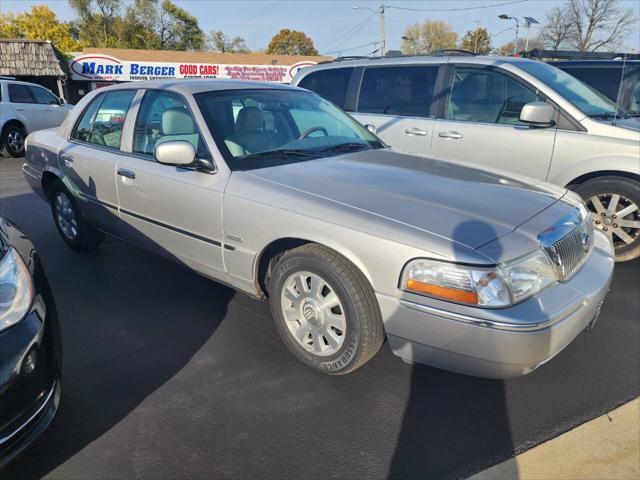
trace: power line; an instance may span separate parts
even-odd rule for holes
[[[406,7],[402,7],[390,5],[385,5],[386,8],[409,11],[424,12],[445,12],[462,11],[483,9],[515,4],[522,3],[529,1],[530,0],[514,0],[516,1],[505,2],[496,4],[484,5],[472,7],[449,8],[447,9],[421,9]]]
[[[367,46],[376,45],[380,43],[381,42],[374,41],[376,42],[371,42],[361,45],[333,51],[329,52],[325,52],[328,54],[332,53],[336,53],[340,54],[343,52],[359,49]]]
[[[363,20],[351,30],[346,33],[342,38],[340,42],[332,47],[327,53],[332,53],[338,50],[335,50],[342,45],[360,31],[373,17],[377,13],[373,12]]]

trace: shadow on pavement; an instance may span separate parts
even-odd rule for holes
[[[415,364],[412,370],[409,397],[388,475],[389,479],[460,478],[468,473],[479,457],[489,465],[505,458],[505,453],[510,455],[514,450],[503,381],[477,378]],[[476,235],[482,238],[497,238],[498,234],[492,226],[480,220],[470,220],[455,227],[452,238],[458,242],[453,244],[454,258],[462,258],[469,250],[463,246],[463,241]]]
[[[179,373],[215,332],[225,315],[234,291],[196,275],[188,270],[168,262],[159,263],[153,256],[134,248],[124,247],[117,241],[108,239],[93,253],[73,252],[57,238],[55,242],[56,255],[51,254],[50,238],[46,239],[44,248],[40,248],[43,232],[33,234],[37,248],[44,250],[45,268],[58,304],[63,341],[63,385],[60,409],[50,428],[20,457],[2,473],[2,478],[33,479],[44,476],[115,426],[166,382]],[[18,212],[32,195],[18,195],[1,199],[3,212]],[[20,224],[30,224],[29,219],[11,215]],[[52,227],[47,228],[49,236],[58,234]]]

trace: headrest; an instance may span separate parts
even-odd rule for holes
[[[193,134],[196,130],[193,120],[190,114],[187,110],[177,107],[179,108],[171,108],[164,111],[162,115],[162,130],[164,135]]]
[[[262,129],[264,126],[264,115],[261,109],[257,107],[250,106],[242,108],[239,112],[236,123],[236,130],[239,132],[244,133]]]

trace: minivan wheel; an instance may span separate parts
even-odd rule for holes
[[[322,373],[333,375],[344,374],[359,368],[377,353],[384,340],[383,324],[376,298],[368,281],[350,261],[332,250],[317,244],[307,244],[287,252],[278,259],[269,281],[269,300],[277,331],[293,355],[304,364]]]
[[[20,125],[14,124],[9,124],[3,129],[2,136],[0,140],[0,145],[2,145],[2,155],[10,157],[20,157],[24,156],[25,149],[24,148],[24,144],[26,136],[26,132]]]
[[[618,177],[600,177],[574,186],[573,189],[582,196],[591,212],[594,222],[594,226],[608,235],[614,246],[616,263],[632,260],[640,256],[640,184],[630,179]]]
[[[104,234],[93,227],[89,224],[82,214],[77,202],[64,186],[62,182],[58,180],[52,185],[51,192],[51,208],[55,224],[64,242],[73,249],[86,251],[93,250],[101,243],[104,238]]]

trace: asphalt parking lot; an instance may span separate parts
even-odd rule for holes
[[[63,394],[59,414],[44,435],[0,476],[4,479],[59,478],[63,479],[113,478],[459,478],[480,470],[568,430],[637,396],[640,392],[640,261],[618,265],[611,291],[594,331],[581,335],[555,359],[527,377],[502,382],[472,378],[422,366],[409,366],[391,354],[387,346],[365,367],[348,376],[328,378],[299,365],[278,338],[270,318],[267,305],[201,277],[186,268],[109,239],[93,255],[70,251],[58,236],[47,205],[31,193],[21,174],[22,159],[0,160],[0,212],[21,225],[39,249],[59,308],[64,344]]]

